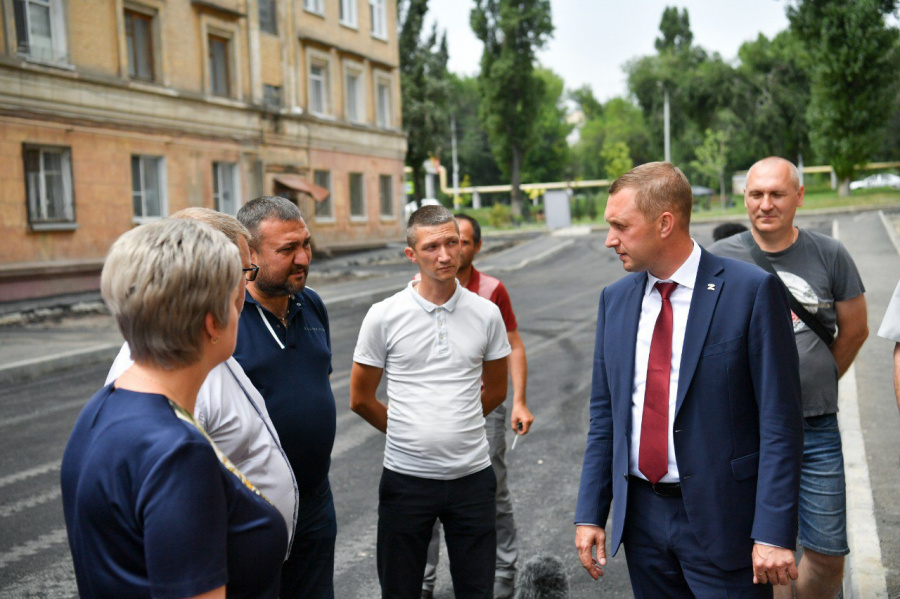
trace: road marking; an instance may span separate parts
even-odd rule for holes
[[[33,412],[0,420],[0,428],[16,425],[33,420],[41,418],[54,413],[83,407],[86,403],[86,399],[77,399],[64,402]]]
[[[48,492],[30,496],[18,501],[8,504],[0,506],[0,518],[5,518],[24,510],[55,500],[61,496],[61,489],[57,487]]]
[[[880,219],[885,231],[897,252],[900,255],[900,237],[898,237],[897,231],[893,224],[885,214],[883,210],[879,210],[878,212]]]
[[[848,540],[851,551],[845,572],[844,595],[845,599],[887,599],[886,576],[883,564],[875,515],[874,503],[859,412],[855,366],[851,366],[839,382],[840,407],[838,417],[844,455],[847,499],[847,528]]]
[[[0,571],[9,565],[22,559],[29,556],[35,555],[56,545],[67,542],[66,528],[61,528],[14,547],[11,551],[0,553]]]
[[[0,478],[0,489],[11,484],[37,476],[59,469],[61,464],[60,461],[53,461],[25,470]]]

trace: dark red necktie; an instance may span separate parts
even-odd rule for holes
[[[653,332],[648,362],[639,451],[639,470],[652,484],[656,484],[668,471],[668,430],[669,398],[672,345],[673,317],[670,296],[678,284],[671,282],[657,282],[655,286],[662,298],[662,305]]]

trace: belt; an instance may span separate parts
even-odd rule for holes
[[[668,498],[681,498],[682,494],[681,483],[661,483],[651,484],[648,480],[635,476],[629,476],[627,481],[631,482],[633,481],[649,488],[658,496]]]

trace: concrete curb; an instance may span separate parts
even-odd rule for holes
[[[64,370],[105,362],[110,364],[121,348],[121,343],[108,343],[33,359],[19,361],[0,366],[0,385],[33,380],[41,376]]]
[[[840,409],[838,416],[844,454],[847,502],[847,536],[851,551],[846,560],[843,593],[844,599],[888,599],[885,569],[883,565],[863,434],[860,421],[855,367],[851,366],[839,382]]]

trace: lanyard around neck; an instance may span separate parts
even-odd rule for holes
[[[255,304],[257,309],[263,322],[273,338],[278,345],[281,349],[285,349],[284,344],[280,340],[266,317],[265,317],[262,309],[259,304]]]

